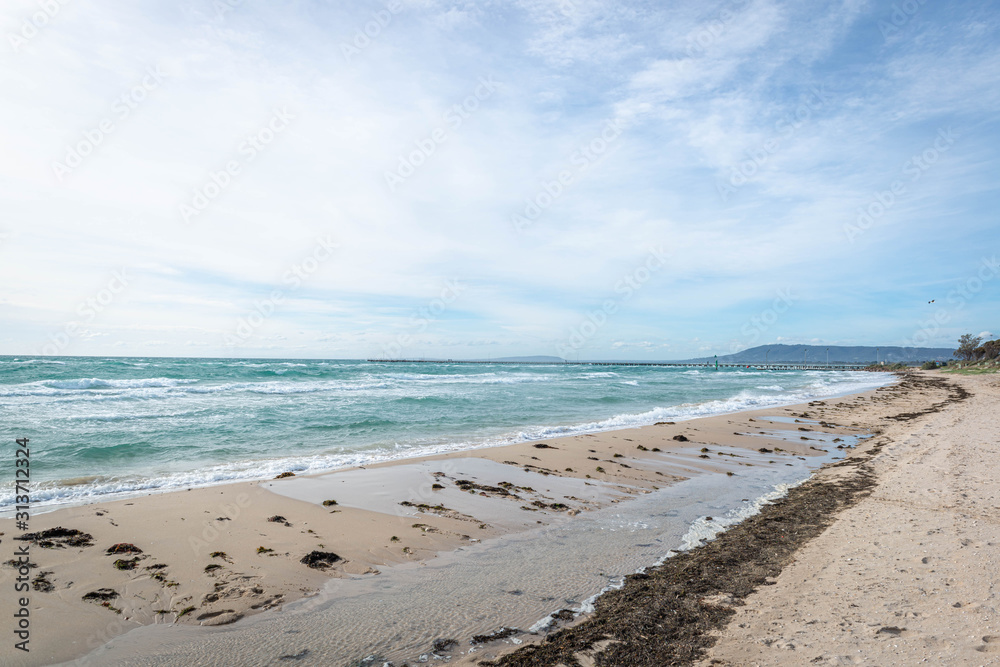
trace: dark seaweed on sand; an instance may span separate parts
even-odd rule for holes
[[[483,667],[552,667],[560,663],[569,667],[581,667],[576,655],[607,639],[612,642],[593,657],[597,666],[661,667],[667,665],[687,665],[701,659],[715,640],[709,634],[725,626],[734,612],[731,604],[740,604],[749,594],[778,575],[799,548],[822,533],[835,519],[838,513],[871,493],[877,482],[872,462],[887,442],[875,439],[871,447],[831,466],[845,468],[846,474],[836,480],[815,478],[791,490],[785,498],[765,507],[761,513],[737,525],[707,544],[668,559],[663,565],[626,578],[624,587],[598,598],[594,615],[579,625],[548,635],[540,644],[525,646],[492,662],[479,662]],[[888,419],[908,421],[968,398],[968,391],[943,379],[903,374],[901,382],[886,391],[903,394],[915,390],[948,390],[948,398],[919,412],[899,414]]]
[[[323,552],[314,550],[302,558],[300,562],[312,568],[319,569],[324,569],[342,560],[340,556],[332,552]]]
[[[34,533],[25,533],[14,537],[15,540],[36,542],[41,548],[66,547],[85,547],[92,546],[93,542],[92,536],[79,530],[58,527]]]

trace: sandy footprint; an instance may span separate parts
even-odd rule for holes
[[[1000,653],[1000,635],[988,635],[981,638],[984,644],[976,648],[977,651],[984,653]]]

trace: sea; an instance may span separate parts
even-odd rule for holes
[[[12,458],[16,439],[29,438],[32,510],[36,512],[63,506],[229,482],[269,478],[283,472],[312,473],[429,454],[496,446],[559,436],[611,430],[808,401],[872,389],[892,382],[889,374],[830,370],[776,370],[558,364],[381,363],[361,360],[52,357],[0,356],[0,419]],[[0,515],[9,515],[15,502],[13,475],[0,480]]]

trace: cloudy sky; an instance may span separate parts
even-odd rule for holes
[[[822,4],[765,0],[630,2],[580,0],[347,2],[8,0],[0,14],[0,354],[319,357],[559,355],[572,358],[668,359],[726,353],[765,342],[948,346],[963,333],[1000,328],[1000,196],[1000,9],[990,3],[846,0]]]

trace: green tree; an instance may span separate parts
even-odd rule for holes
[[[971,334],[963,334],[959,339],[959,348],[953,353],[956,358],[967,361],[971,360],[977,347],[981,344],[982,338]]]
[[[1000,357],[1000,339],[985,342],[973,352],[975,358],[978,359],[993,360]]]

